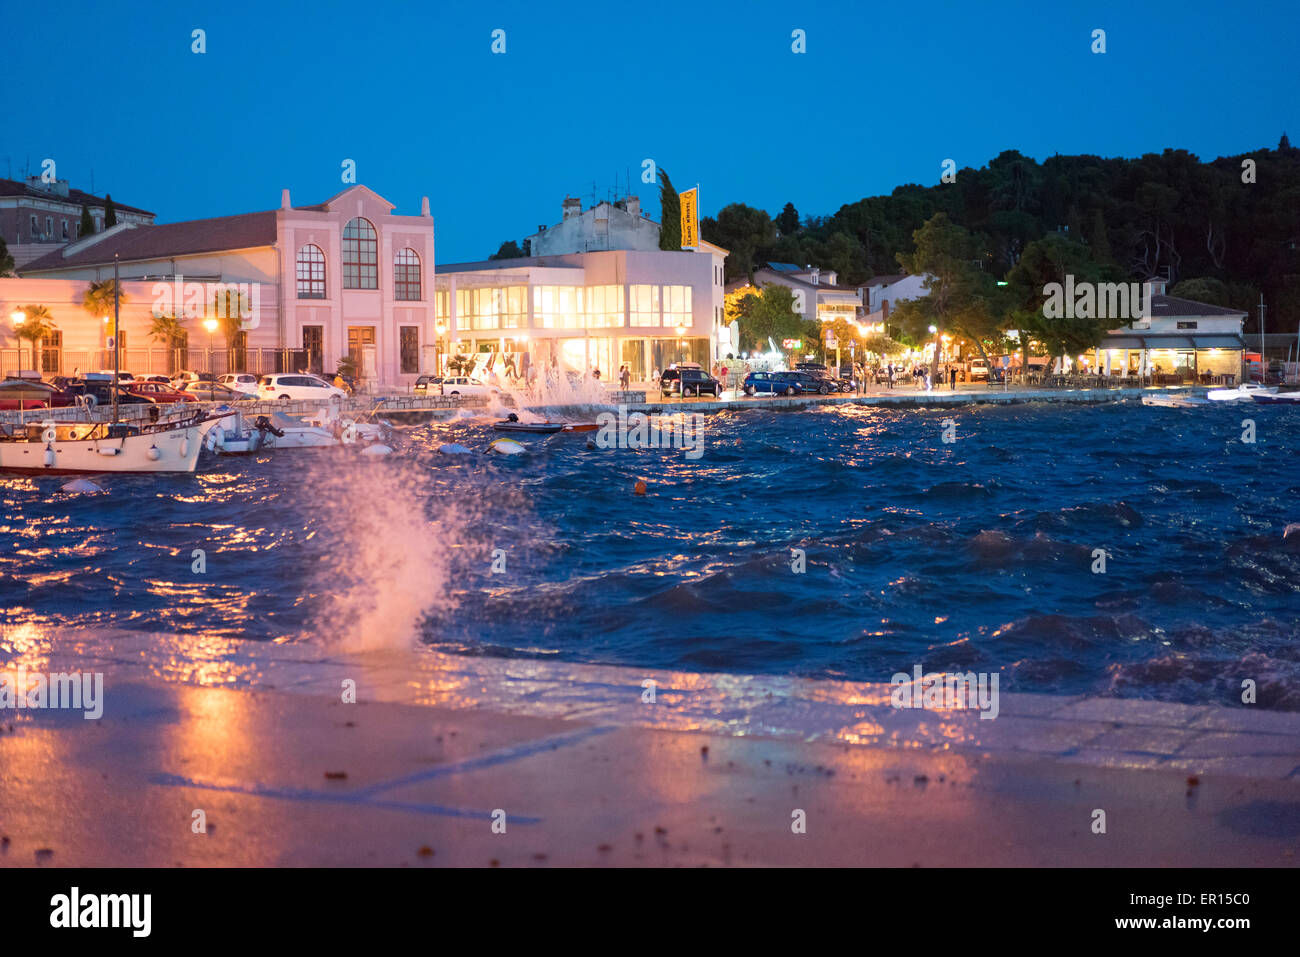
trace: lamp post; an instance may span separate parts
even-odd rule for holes
[[[929,325],[929,331],[935,338],[931,366],[930,380],[932,385],[937,374],[937,370],[940,345],[937,326]]]
[[[203,321],[203,325],[208,334],[207,363],[210,375],[212,371],[212,335],[217,330],[219,323],[215,318],[208,318]]]
[[[438,321],[435,326],[436,337],[435,342],[435,356],[434,373],[436,377],[442,377],[441,364],[441,350],[442,338],[448,329],[446,325],[443,321]]]

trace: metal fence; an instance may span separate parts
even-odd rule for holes
[[[157,374],[172,375],[182,370],[217,375],[243,371],[255,375],[305,371],[320,364],[307,350],[254,348],[232,349],[166,349],[158,348],[136,349],[122,349],[120,369],[138,375]],[[40,372],[44,376],[72,376],[113,369],[112,350],[81,351],[37,349],[41,362]],[[16,375],[19,370],[33,370],[33,357],[30,348],[0,348],[0,376]]]

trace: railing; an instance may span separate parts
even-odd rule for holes
[[[121,351],[120,369],[138,375],[172,375],[182,370],[217,375],[244,371],[255,375],[305,371],[311,358],[305,350],[255,348],[233,349],[200,349],[128,348]],[[42,357],[42,376],[74,376],[113,368],[112,350],[44,350],[37,348]],[[19,371],[33,369],[30,347],[0,349],[0,376],[16,375]]]

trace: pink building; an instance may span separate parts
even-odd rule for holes
[[[104,323],[81,308],[80,301],[90,282],[112,278],[115,258],[130,303],[125,315],[124,367],[134,372],[169,371],[166,344],[148,339],[155,315],[177,315],[189,336],[185,364],[201,371],[210,359],[213,371],[277,372],[309,369],[330,374],[344,356],[352,356],[359,374],[376,384],[404,388],[421,373],[422,347],[435,342],[433,295],[434,228],[427,197],[422,200],[420,215],[395,215],[393,205],[363,185],[354,185],[321,204],[294,207],[284,189],[280,209],[162,225],[124,223],[51,252],[23,266],[20,279],[0,279],[0,320],[19,305],[42,302],[50,307],[61,341],[45,351],[66,375],[72,371],[70,361],[104,341]],[[203,319],[212,317],[220,297],[234,294],[241,307],[239,329],[223,325],[212,354],[207,351],[208,331]],[[10,336],[0,348],[17,346],[5,321]],[[100,360],[86,358],[83,370]]]

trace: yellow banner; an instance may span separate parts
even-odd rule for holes
[[[681,247],[686,248],[695,248],[699,246],[698,225],[698,187],[679,193],[681,217]]]

